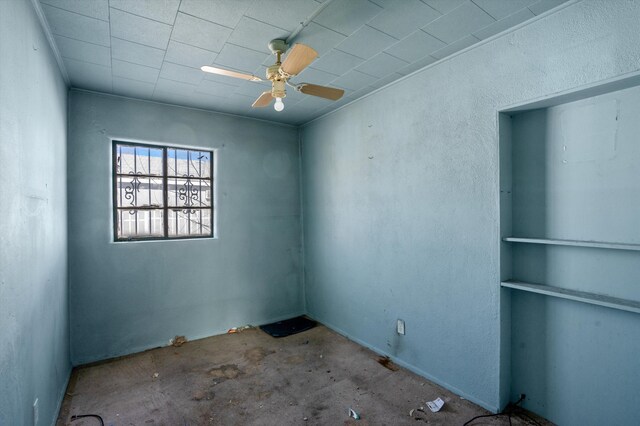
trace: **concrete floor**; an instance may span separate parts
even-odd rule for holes
[[[353,425],[461,425],[476,415],[489,414],[486,410],[402,368],[393,371],[378,363],[378,355],[320,325],[312,330],[277,340],[256,329],[189,342],[180,347],[164,347],[109,361],[74,369],[56,426],[99,426],[99,420],[89,418],[70,421],[72,414],[99,414],[107,425]],[[409,412],[440,396],[445,402],[444,408],[437,413],[415,411],[411,418]],[[514,425],[551,425],[538,417],[536,423],[521,415],[511,418]],[[477,419],[472,425],[509,425],[508,418]],[[352,408],[362,416],[358,421],[348,417],[348,408]]]

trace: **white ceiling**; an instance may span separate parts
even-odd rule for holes
[[[39,0],[73,87],[237,114],[292,124],[304,123],[425,66],[536,16],[566,1],[561,0],[329,0],[327,5],[321,0]],[[292,41],[304,43],[318,51],[320,57],[299,76],[291,81],[333,86],[345,89],[345,95],[338,103],[288,90],[284,112],[275,112],[272,107],[253,109],[249,106],[264,91],[269,89],[269,82],[256,83],[203,73],[199,66],[212,65],[264,76],[266,66],[275,62],[266,45],[273,38],[288,38],[302,23],[308,23]]]

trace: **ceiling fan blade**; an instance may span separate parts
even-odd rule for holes
[[[335,101],[340,99],[344,95],[344,90],[340,89],[305,83],[303,83],[298,86],[300,87],[299,91],[305,94],[320,97],[331,100]]]
[[[201,70],[205,72],[210,73],[236,78],[252,81],[263,81],[259,77],[252,75],[224,69],[208,66],[201,66]]]
[[[260,95],[252,105],[252,108],[261,107],[265,107],[269,105],[272,102],[273,98],[271,91],[265,91]]]
[[[310,47],[299,43],[294,45],[282,64],[280,68],[286,74],[292,76],[298,74],[314,61],[318,55],[316,51]]]

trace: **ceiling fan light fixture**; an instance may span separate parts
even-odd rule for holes
[[[274,105],[274,109],[279,112],[281,112],[284,108],[284,104],[281,97],[276,97],[276,101]]]

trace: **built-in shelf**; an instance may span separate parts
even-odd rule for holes
[[[622,250],[640,251],[640,244],[634,244],[616,243],[592,241],[565,240],[557,239],[524,238],[512,237],[505,237],[502,241],[518,243],[541,244],[546,245],[569,246],[585,247]]]
[[[608,296],[588,292],[566,289],[557,287],[516,281],[506,281],[501,283],[502,288],[503,287],[540,294],[560,298],[622,310],[636,313],[640,313],[640,302]]]

